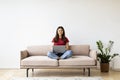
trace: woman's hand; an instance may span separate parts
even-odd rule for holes
[[[70,49],[69,46],[69,42],[67,42],[65,46],[67,51],[68,50]]]

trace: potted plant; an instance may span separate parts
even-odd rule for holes
[[[101,72],[109,72],[109,63],[112,59],[113,58],[119,54],[114,54],[110,55],[112,47],[114,43],[113,41],[109,41],[108,46],[106,47],[104,46],[101,40],[100,40],[96,42],[99,52],[97,55],[98,59],[100,62],[100,66]]]

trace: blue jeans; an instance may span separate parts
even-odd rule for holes
[[[60,56],[59,57],[56,53],[50,52],[48,52],[47,56],[53,59],[58,59],[60,57],[62,59],[66,59],[71,57],[72,55],[72,51],[70,50],[66,50],[68,51],[64,51],[66,52],[64,53]]]

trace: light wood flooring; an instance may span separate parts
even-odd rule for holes
[[[32,74],[32,70],[29,70],[29,76],[32,77],[73,77],[71,76],[76,77],[87,77],[87,69],[86,71],[86,75],[83,75],[83,70],[81,69],[35,69],[34,72],[34,74]],[[11,80],[11,78],[16,77],[26,77],[26,70],[24,69],[0,69],[0,80]],[[91,77],[98,77],[96,76],[101,77],[105,80],[120,80],[120,71],[118,71],[110,70],[109,73],[101,73],[99,69],[91,69]]]

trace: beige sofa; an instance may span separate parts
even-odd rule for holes
[[[70,49],[72,50],[73,54],[73,56],[71,58],[58,60],[52,59],[48,57],[47,58],[47,53],[48,51],[52,51],[52,46],[48,45],[42,45],[38,46],[30,46],[26,48],[28,49],[21,51],[20,67],[22,69],[26,69],[26,75],[28,78],[28,73],[29,69],[32,69],[32,71],[35,69],[48,69],[46,68],[53,69],[61,69],[59,68],[68,69],[76,69],[83,68],[85,74],[85,69],[88,69],[88,76],[90,76],[90,68],[95,67],[97,67],[96,52],[95,50],[91,50],[90,47],[90,45],[70,45]]]

